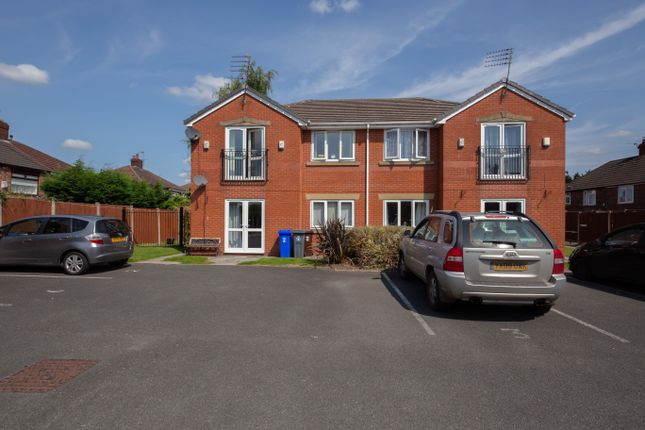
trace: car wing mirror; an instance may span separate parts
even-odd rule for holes
[[[402,234],[403,237],[411,237],[411,230],[407,229],[409,230],[405,230]]]

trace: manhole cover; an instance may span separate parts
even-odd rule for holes
[[[22,370],[14,374],[0,380],[0,392],[27,393],[43,393],[53,390],[94,366],[99,362],[92,360],[70,359],[54,359],[50,360],[44,360],[26,367]]]

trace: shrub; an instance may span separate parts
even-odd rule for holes
[[[347,252],[349,240],[349,233],[342,220],[336,219],[329,219],[323,226],[315,228],[319,238],[316,249],[322,256],[324,262],[328,264],[338,264],[344,262],[347,257]]]
[[[387,268],[396,266],[398,259],[398,251],[401,238],[401,233],[406,229],[403,227],[389,226],[369,227],[354,228],[349,235],[349,246],[347,250],[347,254],[350,261],[357,266],[364,268]]]

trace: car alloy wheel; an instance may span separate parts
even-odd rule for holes
[[[434,272],[430,271],[427,275],[427,295],[428,303],[431,309],[436,310],[444,310],[447,308],[447,304],[442,299],[442,295],[439,283]]]
[[[400,278],[403,279],[407,279],[409,275],[409,273],[402,253],[399,257],[398,266],[398,273]]]
[[[80,275],[84,273],[89,269],[89,265],[86,257],[82,254],[78,252],[70,252],[64,257],[63,262],[63,269],[67,274],[72,275]]]

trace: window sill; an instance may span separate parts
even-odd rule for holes
[[[429,160],[420,159],[418,160],[384,160],[379,162],[379,166],[402,166],[423,165],[433,165],[435,161]]]
[[[357,161],[348,160],[346,161],[311,161],[306,163],[306,167],[328,167],[349,166],[358,166],[361,164]]]

